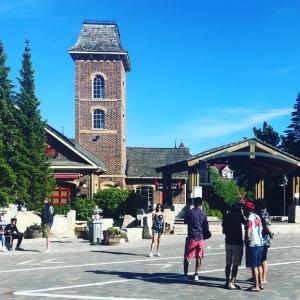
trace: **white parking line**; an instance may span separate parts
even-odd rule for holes
[[[33,290],[25,291],[14,292],[14,295],[18,296],[47,297],[53,298],[57,297],[57,298],[80,299],[108,299],[106,300],[113,299],[117,299],[119,300],[124,299],[143,300],[138,298],[128,298],[104,297],[84,296],[65,295],[59,294],[54,294],[40,293],[42,292],[46,292],[63,290],[70,289],[95,286],[100,286],[110,284],[122,283],[136,280],[140,280],[140,278],[130,278],[132,279],[127,279],[111,281],[93,283],[68,286],[63,286],[50,288]],[[160,276],[155,276],[143,277],[142,280],[149,280],[161,278],[164,279],[179,279],[180,274],[176,276],[172,275],[167,276],[159,275]],[[300,260],[296,260],[298,261],[294,261],[275,263],[269,264],[270,267],[274,266],[294,264],[300,264]],[[202,271],[199,274],[211,273],[218,272],[224,272],[224,268],[219,268],[221,269],[217,269]],[[241,267],[238,269],[246,269],[246,267]],[[146,299],[149,300],[151,299]]]
[[[133,263],[146,262],[159,261],[163,260],[178,259],[183,259],[183,256],[178,256],[174,257],[170,257],[150,258],[137,260],[117,261],[110,262],[94,263],[83,264],[73,265],[56,266],[50,267],[40,267],[32,268],[20,269],[4,270],[0,270],[0,273],[8,273],[19,272],[32,271],[45,270],[54,269],[75,268],[79,267],[98,266],[104,265],[121,264]],[[204,256],[211,256],[224,254],[224,252],[218,252],[216,253],[209,253]]]
[[[54,294],[36,293],[23,293],[22,296],[31,296],[40,297],[57,298],[74,299],[78,299],[97,300],[156,300],[158,299],[142,298],[131,298],[125,297],[127,298],[109,297],[90,296],[68,295],[56,294]]]

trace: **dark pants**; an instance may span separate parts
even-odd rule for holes
[[[14,233],[10,235],[7,236],[10,237],[8,236],[12,237],[7,239],[9,242],[8,248],[12,248],[13,244],[13,240],[16,239],[18,240],[16,247],[18,248],[21,245],[23,238],[24,235],[21,233]]]

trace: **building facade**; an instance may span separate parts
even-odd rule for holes
[[[121,45],[120,35],[117,24],[104,22],[94,22],[84,21],[77,42],[68,51],[74,62],[75,68],[75,142],[83,147],[105,164],[106,172],[93,177],[92,187],[93,191],[101,190],[110,187],[116,187],[134,189],[143,199],[143,208],[150,209],[157,203],[165,203],[162,194],[162,179],[160,174],[156,173],[155,168],[170,163],[189,158],[190,154],[189,150],[182,145],[178,148],[154,148],[126,147],[126,73],[132,70],[128,53]],[[184,173],[173,178],[174,203],[166,204],[184,206],[186,201],[186,177]]]

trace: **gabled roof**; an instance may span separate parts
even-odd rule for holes
[[[188,148],[153,148],[131,147],[127,147],[127,158],[126,173],[127,177],[132,178],[136,177],[151,178],[156,178],[160,177],[155,170],[156,167],[166,164],[170,164],[180,160],[188,159],[191,155]],[[184,174],[180,174],[177,176],[175,175],[174,177],[185,177]]]
[[[209,161],[217,159],[219,157],[228,157],[236,155],[245,156],[250,156],[251,158],[255,158],[255,156],[270,157],[287,162],[296,166],[300,166],[300,158],[294,156],[275,147],[256,138],[243,139],[244,140],[214,148],[204,151],[192,156],[188,159],[176,162],[177,163],[163,165],[157,168],[156,167],[157,172],[161,172],[165,169],[169,169],[170,171],[181,170],[187,170],[187,168],[196,165],[201,161]],[[257,151],[258,148],[261,151]]]
[[[84,53],[107,54],[118,54],[122,56],[122,60],[127,71],[131,69],[130,63],[127,51],[123,49],[121,45],[120,36],[117,24],[113,22],[89,21],[84,21],[81,30],[79,37],[75,45],[68,50],[71,56],[74,58],[73,54]]]
[[[60,167],[64,167],[69,168],[73,166],[82,168],[86,167],[90,169],[93,169],[100,172],[105,172],[106,168],[103,162],[97,158],[91,153],[72,139],[67,138],[67,137],[52,127],[46,124],[46,133],[50,134],[55,140],[62,144],[66,147],[76,156],[80,158],[80,161],[71,161],[66,159],[64,160],[58,160],[52,159],[52,165],[53,169]]]

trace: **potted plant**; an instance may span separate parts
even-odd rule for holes
[[[29,238],[38,238],[42,237],[42,233],[41,232],[42,230],[41,225],[40,225],[36,223],[34,224],[29,226],[28,229]]]
[[[120,244],[121,234],[121,230],[117,227],[111,227],[109,228],[103,232],[104,242],[104,244],[109,245],[118,245]]]

